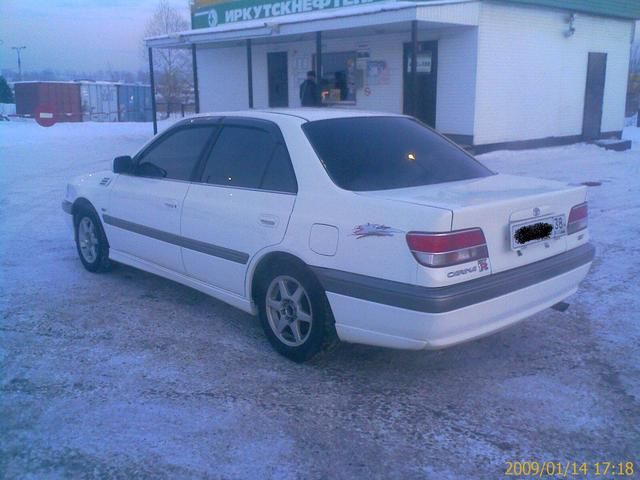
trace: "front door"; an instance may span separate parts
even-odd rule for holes
[[[415,86],[412,77],[412,67],[411,63],[412,53],[412,47],[410,43],[404,45],[403,74],[403,112],[419,119],[431,127],[435,127],[436,113],[437,62],[437,41],[419,42],[416,54],[417,60]]]
[[[584,140],[592,140],[600,138],[601,134],[601,126],[606,69],[607,54],[603,53],[589,52],[588,57],[587,76],[586,83],[584,109],[583,116],[583,136]]]
[[[184,268],[181,253],[180,223],[183,203],[189,189],[191,178],[199,160],[212,139],[217,127],[211,125],[188,125],[172,129],[161,135],[136,157],[134,171],[130,174],[121,174],[116,177],[110,190],[108,208],[102,213],[106,231],[112,249],[119,252],[157,265],[176,272],[183,272]]]
[[[271,52],[267,54],[268,68],[269,107],[288,107],[288,79],[287,56],[287,52]]]

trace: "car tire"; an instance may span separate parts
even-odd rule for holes
[[[282,262],[270,269],[260,282],[257,293],[257,300],[260,319],[264,332],[272,346],[278,353],[295,362],[301,363],[309,360],[328,350],[339,342],[335,329],[333,316],[324,291],[318,281],[304,266],[291,262]]]
[[[94,209],[89,206],[81,205],[74,214],[74,220],[75,240],[78,254],[85,269],[91,272],[96,273],[108,271],[111,267],[111,263],[109,259],[109,247],[107,239],[98,216]]]

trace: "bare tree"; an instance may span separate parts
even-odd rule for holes
[[[192,88],[191,58],[188,50],[180,49],[169,49],[159,48],[153,50],[154,65],[157,81],[157,89],[167,103],[180,103]],[[164,35],[190,29],[189,21],[181,14],[179,10],[164,0],[160,0],[153,15],[148,22],[145,29],[145,37],[151,37]],[[145,48],[145,56],[148,53]]]

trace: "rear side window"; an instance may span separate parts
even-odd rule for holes
[[[216,129],[216,126],[206,125],[200,126],[190,126],[179,129],[162,137],[140,156],[136,170],[136,174],[140,176],[155,177],[189,181],[195,166]]]
[[[283,144],[279,143],[276,147],[262,179],[261,188],[268,190],[292,193],[297,193],[297,184],[295,176],[288,153]]]
[[[354,191],[386,190],[434,184],[489,176],[493,173],[465,152],[415,120],[403,117],[357,117],[333,119],[310,122],[303,125],[303,130],[320,158],[333,181],[341,188]]]
[[[276,140],[272,134],[259,128],[232,125],[224,126],[208,158],[203,172],[201,181],[205,183],[227,186],[278,191],[295,193],[297,190],[295,178],[286,149],[282,143]]]

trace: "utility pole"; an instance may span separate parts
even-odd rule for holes
[[[13,46],[12,49],[16,51],[17,55],[18,62],[19,76],[20,80],[22,80],[22,76],[21,59],[21,51],[27,48],[25,47],[27,46],[18,46],[20,47]]]

